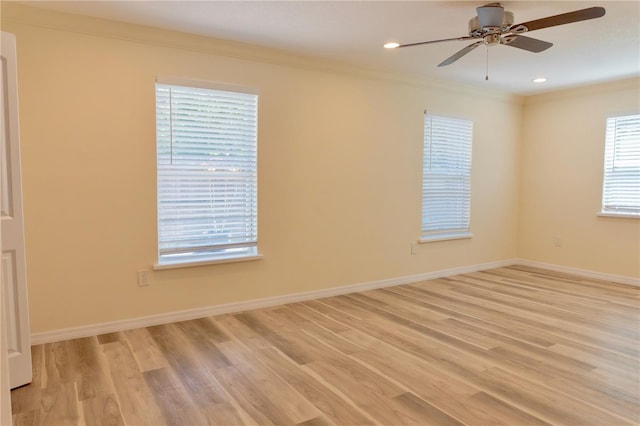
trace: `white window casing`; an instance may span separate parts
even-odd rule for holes
[[[604,162],[604,170],[601,215],[632,217],[640,217],[640,115],[630,115],[628,116],[611,117],[607,119]]]
[[[427,115],[425,112],[424,126],[423,176],[422,185],[422,233],[421,242],[466,238],[471,237],[470,226],[471,178],[472,140],[472,122],[467,120]]]
[[[257,256],[257,94],[245,91],[228,91],[229,85],[217,90],[214,85],[198,82],[157,79],[156,88],[157,197],[158,223],[158,269],[174,265],[197,264],[201,262],[224,261]]]

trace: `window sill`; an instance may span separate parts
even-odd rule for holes
[[[445,234],[430,236],[424,236],[420,238],[419,243],[429,243],[433,242],[453,240],[464,239],[469,239],[473,237],[473,233],[458,233],[456,234]]]
[[[604,212],[598,212],[597,215],[599,217],[608,217],[623,218],[636,219],[640,219],[640,214],[624,213]]]
[[[246,255],[234,257],[227,257],[219,259],[214,259],[190,262],[176,263],[158,264],[154,264],[152,268],[157,271],[158,270],[175,269],[182,268],[203,266],[219,264],[230,263],[244,262],[248,261],[261,260],[264,256],[260,254],[250,255]]]

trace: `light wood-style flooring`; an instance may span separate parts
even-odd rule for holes
[[[639,288],[516,266],[330,298],[42,345],[33,346],[34,383],[12,391],[14,425],[203,425],[207,424],[392,425],[636,425],[640,423]]]

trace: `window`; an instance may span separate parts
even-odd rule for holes
[[[422,236],[421,241],[429,241],[445,239],[465,238],[470,237],[471,146],[472,138],[472,121],[425,115],[424,122],[423,181],[422,204]]]
[[[207,83],[179,82],[183,85],[172,85],[170,81],[159,80],[156,85],[157,192],[158,222],[158,267],[196,262],[217,261],[257,256],[257,94],[241,91],[214,90],[215,86],[201,87]]]
[[[640,115],[632,115],[628,116],[607,118],[603,185],[602,214],[626,215],[640,216]]]

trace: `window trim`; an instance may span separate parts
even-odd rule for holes
[[[446,241],[466,239],[470,239],[473,237],[473,233],[469,232],[462,232],[458,233],[440,234],[428,236],[423,235],[418,241],[418,243],[429,243],[442,241]]]
[[[158,184],[156,181],[156,203],[157,201],[156,213],[158,216],[156,222],[156,263],[152,265],[152,270],[162,270],[241,262],[257,260],[261,260],[264,256],[259,250],[257,237],[254,243],[248,246],[252,249],[240,254],[219,254],[209,253],[208,257],[205,249],[201,251],[202,255],[201,259],[171,262],[162,262],[162,257],[160,252],[159,229],[159,207]],[[157,76],[155,80],[154,89],[154,101],[156,109],[157,107],[157,89],[158,85],[176,86],[182,87],[238,93],[259,96],[259,92],[256,88],[232,84],[193,79],[188,79],[170,76]],[[159,176],[157,167],[158,155],[157,151],[158,147],[158,139],[156,134],[155,142],[156,144],[156,180]],[[255,172],[256,174],[256,192],[257,190],[257,184],[258,166],[256,162]],[[155,114],[156,124],[156,132],[157,130],[157,114]],[[258,148],[256,139],[256,161]],[[256,138],[258,130],[256,121]],[[256,105],[256,118],[258,111]],[[256,216],[256,223],[258,219]]]
[[[463,239],[468,239],[473,237],[471,230],[471,212],[472,190],[472,171],[473,149],[473,121],[469,118],[430,114],[426,109],[423,116],[423,132],[422,149],[423,147],[422,158],[423,162],[421,170],[422,174],[421,187],[422,194],[421,201],[421,235],[418,241],[420,243],[427,243]],[[470,124],[469,149],[468,153],[469,157],[469,169],[468,178],[469,182],[468,201],[468,215],[466,228],[448,229],[437,231],[425,231],[424,224],[424,203],[425,181],[425,164],[426,132],[424,131],[426,127],[426,121],[429,117],[434,118],[448,120],[453,120]]]
[[[187,79],[179,77],[169,76],[157,76],[155,80],[156,84],[180,86],[197,88],[222,91],[237,92],[259,96],[260,92],[257,88],[227,83],[217,82],[195,79]]]
[[[612,141],[608,139],[609,133],[609,126],[610,120],[614,119],[629,117],[636,117],[640,121],[640,113],[636,112],[629,112],[631,113],[613,115],[606,117],[605,124],[605,137],[603,155],[603,174],[600,204],[600,211],[596,212],[596,216],[601,217],[621,218],[630,219],[640,219],[640,208],[637,212],[624,210],[605,209],[605,194],[607,178],[607,167],[608,163],[607,159],[609,147],[609,144],[613,144],[615,150],[616,140]],[[640,191],[640,185],[638,185],[638,191]]]
[[[630,219],[640,219],[640,213],[638,214],[622,213],[615,213],[607,211],[601,211],[596,213],[596,216],[601,217],[621,218]]]
[[[212,265],[234,263],[245,262],[249,261],[260,260],[264,258],[264,254],[259,253],[252,255],[243,255],[225,258],[191,262],[173,263],[161,264],[157,263],[152,266],[152,270],[161,270],[176,269]]]

